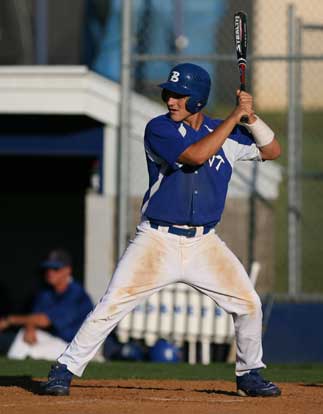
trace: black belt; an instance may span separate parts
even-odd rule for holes
[[[167,228],[167,232],[173,234],[181,236],[190,237],[195,237],[195,236],[197,232],[197,227],[185,228],[176,227],[172,225],[168,226],[158,224],[154,222],[151,221],[149,222],[151,227],[158,230],[158,229],[162,227],[166,227]],[[200,226],[203,227],[203,234],[207,234],[210,230],[214,229],[214,226],[210,227],[211,226]]]

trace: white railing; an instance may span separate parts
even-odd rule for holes
[[[178,283],[169,286],[148,298],[145,302],[141,303],[118,324],[117,335],[120,342],[125,343],[132,339],[143,339],[148,347],[153,346],[159,338],[164,338],[181,347],[184,342],[188,342],[188,362],[194,365],[197,361],[197,343],[201,344],[201,362],[208,365],[211,361],[211,344],[234,344],[234,329],[232,316],[228,314],[206,295],[200,293],[188,285],[182,283]],[[255,286],[260,267],[259,263],[253,262],[250,278]]]
[[[125,343],[131,339],[144,339],[147,346],[153,346],[159,338],[164,338],[181,347],[184,342],[188,341],[188,361],[192,364],[196,363],[197,357],[196,353],[197,343],[201,342],[201,362],[205,364],[210,363],[210,347],[211,343],[221,344],[226,343],[231,343],[234,333],[232,317],[222,310],[209,297],[182,283],[170,286],[155,294],[139,305],[118,324],[117,335],[120,342]]]

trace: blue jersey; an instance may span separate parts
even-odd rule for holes
[[[143,218],[156,222],[161,225],[168,225],[172,224],[196,226],[215,225],[219,222],[223,211],[229,183],[235,161],[240,160],[261,160],[260,152],[248,130],[241,126],[236,126],[224,143],[220,150],[203,164],[198,166],[183,165],[178,162],[180,155],[192,144],[200,140],[221,124],[222,120],[214,120],[204,115],[204,119],[199,131],[195,130],[183,122],[174,122],[167,113],[154,118],[147,124],[145,132],[145,147],[149,178],[149,187],[143,199],[142,212]]]
[[[36,298],[32,312],[35,313],[42,313],[46,314],[51,322],[51,327],[50,329],[53,335],[57,336],[68,342],[71,341],[77,332],[88,313],[91,311],[93,306],[91,300],[81,285],[75,281],[72,281],[63,293],[58,293],[50,288],[42,290]]]

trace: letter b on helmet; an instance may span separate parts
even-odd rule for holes
[[[198,112],[206,105],[210,91],[211,83],[210,77],[207,71],[201,67],[197,65],[189,63],[184,63],[175,66],[170,72],[167,82],[160,84],[159,87],[176,93],[190,97],[186,103],[186,107],[189,112],[194,113]]]
[[[172,71],[169,78],[169,81],[174,82],[178,82],[179,80],[180,72],[174,71]]]

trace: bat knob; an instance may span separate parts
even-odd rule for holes
[[[241,116],[240,122],[244,123],[248,123],[248,117],[247,116],[243,116],[242,118]]]

